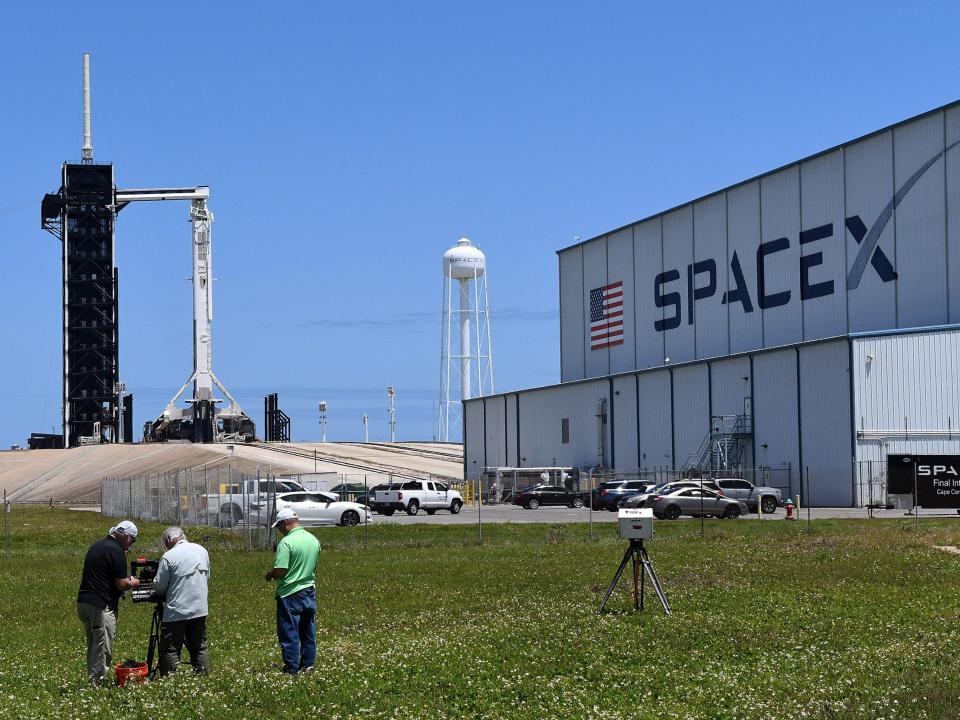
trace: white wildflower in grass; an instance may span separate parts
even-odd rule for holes
[[[366,551],[349,527],[317,531],[324,548],[320,565],[317,669],[312,675],[293,677],[280,674],[272,590],[260,578],[270,553],[243,551],[243,537],[207,529],[214,573],[209,624],[211,676],[193,677],[185,657],[178,675],[138,687],[90,689],[85,685],[83,632],[73,613],[76,589],[61,579],[78,577],[84,551],[101,530],[98,517],[58,510],[24,510],[16,547],[0,568],[0,718],[209,718],[297,716],[316,718],[659,718],[759,720],[769,718],[960,718],[960,673],[953,660],[960,635],[960,578],[955,559],[932,546],[960,543],[955,523],[925,519],[918,532],[912,523],[838,520],[817,522],[811,531],[787,523],[707,522],[704,537],[688,523],[662,524],[649,548],[675,613],[667,619],[651,596],[645,613],[633,613],[625,582],[610,601],[611,614],[597,617],[595,610],[624,549],[611,528],[594,527],[600,539],[589,540],[587,526],[484,526],[485,545],[477,547],[473,527],[371,527]],[[150,607],[121,604],[115,658],[144,658]],[[143,523],[145,536],[163,529]]]

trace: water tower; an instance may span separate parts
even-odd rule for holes
[[[494,392],[492,352],[487,277],[484,254],[466,238],[461,238],[456,245],[443,254],[443,271],[444,275],[441,338],[441,388],[438,439],[443,442],[454,441],[462,437],[458,428],[462,426],[462,400]],[[459,294],[459,308],[454,309],[454,294]],[[459,333],[459,346],[454,347],[454,335]]]

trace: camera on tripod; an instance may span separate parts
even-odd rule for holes
[[[160,560],[149,560],[144,557],[139,557],[131,561],[130,570],[131,576],[136,577],[140,582],[140,586],[131,590],[131,598],[134,603],[149,602],[162,603],[164,598],[155,592],[155,579],[159,566]]]

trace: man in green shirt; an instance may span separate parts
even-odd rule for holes
[[[274,567],[265,573],[266,581],[279,580],[276,589],[277,612],[276,617],[277,633],[284,665],[284,672],[291,674],[313,669],[316,653],[316,612],[315,571],[321,547],[317,539],[300,526],[297,514],[289,507],[282,507],[278,512],[274,526],[284,534],[277,547]]]

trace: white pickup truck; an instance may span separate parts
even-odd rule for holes
[[[415,515],[422,509],[432,516],[438,509],[447,509],[453,514],[459,513],[463,505],[463,500],[459,492],[451,489],[447,484],[437,481],[411,480],[401,483],[394,483],[381,490],[373,491],[369,504],[370,509],[391,517],[397,510],[403,510],[409,515]]]
[[[271,497],[277,493],[296,492],[308,492],[297,480],[278,479],[246,479],[239,483],[221,484],[219,493],[200,496],[200,508],[209,515],[215,517],[219,524],[232,526],[244,519],[258,514],[258,510],[265,515],[271,511],[267,506]]]

